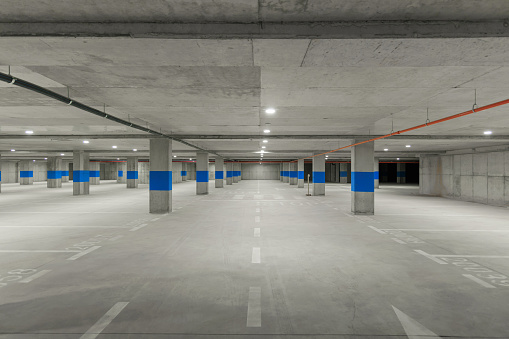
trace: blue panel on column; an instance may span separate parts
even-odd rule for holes
[[[280,175],[282,178],[283,174],[283,171],[280,171]]]
[[[224,179],[224,175],[223,171],[215,171],[215,179]]]
[[[313,172],[313,183],[325,183],[325,172]]]
[[[127,171],[127,179],[129,180],[138,179],[138,171]]]
[[[0,183],[1,181],[1,170],[0,172]]]
[[[196,171],[196,181],[199,182],[209,182],[209,171]]]
[[[233,171],[227,171],[227,178],[232,178],[233,176]]]
[[[123,177],[123,172],[124,171],[120,170],[118,172],[118,177]]]
[[[69,171],[60,171],[62,172],[62,176],[67,176],[68,178],[69,174]]]
[[[347,171],[340,171],[340,177],[347,177]]]
[[[351,181],[351,191],[356,192],[374,192],[374,173],[372,172],[352,172]]]
[[[292,178],[297,178],[297,171],[289,171],[289,177]]]
[[[406,177],[406,172],[404,171],[398,171],[397,173],[397,177]]]
[[[289,175],[289,171],[283,171],[283,175],[284,177],[288,177]]]
[[[33,171],[20,171],[20,177],[23,178],[28,178],[33,177]]]
[[[90,172],[89,176],[92,178],[96,178],[100,177],[100,171],[88,171]]]
[[[150,171],[149,180],[149,190],[154,191],[171,191],[172,189],[172,171]]]
[[[187,176],[187,171],[181,171],[181,176],[183,177]]]
[[[304,171],[298,171],[298,179],[304,179]]]
[[[89,182],[89,171],[81,170],[76,170],[78,171],[73,171],[73,182]]]
[[[379,173],[380,172],[376,171],[374,173],[374,180],[379,180]]]
[[[61,179],[62,175],[62,171],[47,171],[47,179]]]

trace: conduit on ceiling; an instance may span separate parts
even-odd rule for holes
[[[472,110],[467,111],[429,122],[402,130],[394,132],[367,140],[359,142],[346,146],[326,152],[302,158],[297,160],[306,159],[335,152],[341,150],[352,147],[382,139],[397,135],[411,131],[440,123],[451,120],[468,115],[486,110],[504,105],[509,104],[509,99],[500,101],[480,107],[479,106],[476,110],[473,106]],[[290,162],[296,162],[296,160]]]
[[[171,139],[198,150],[214,154],[219,156],[219,154],[202,148],[187,142],[181,139],[175,138],[170,135],[165,134],[137,124],[132,123],[101,111],[62,95],[27,81],[11,76],[11,75],[0,72],[0,80],[4,82],[22,87],[54,99],[68,105],[93,114],[132,128],[155,135]]]

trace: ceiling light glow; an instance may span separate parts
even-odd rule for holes
[[[268,141],[269,140],[265,139],[264,138],[263,143],[268,143]]]
[[[484,131],[484,135],[491,135],[492,133],[492,131]]]
[[[112,146],[112,148],[116,149],[118,147],[116,146]]]
[[[264,111],[268,114],[273,114],[277,111],[273,108],[268,108]]]
[[[136,150],[138,149],[133,149],[134,152],[138,151]]]
[[[15,152],[15,149],[11,149],[11,152]]]
[[[410,148],[412,146],[410,145],[406,145],[406,148]]]
[[[397,160],[400,160],[400,158],[397,158]]]
[[[266,147],[267,146],[262,146],[262,149],[265,149]]]
[[[84,145],[85,144],[89,144],[89,141],[87,140],[83,140]]]
[[[63,156],[66,154],[62,153],[59,155]]]
[[[388,151],[387,147],[386,149],[385,147],[384,151]]]
[[[264,129],[263,132],[265,133],[269,133],[272,132],[268,129]]]
[[[28,134],[32,134],[35,133],[31,130],[26,130],[25,133]]]

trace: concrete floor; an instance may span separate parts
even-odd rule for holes
[[[0,196],[0,338],[299,338],[435,338],[451,336],[455,338],[509,338],[509,293],[509,213],[507,209],[418,195],[416,186],[384,186],[376,192],[376,216],[351,216],[349,185],[328,184],[326,197],[305,197],[305,191],[277,181],[243,181],[223,189],[215,189],[212,182],[208,196],[195,196],[195,181],[174,185],[174,212],[164,216],[148,215],[148,186],[127,190],[124,185],[106,181],[92,187],[90,196],[72,196],[72,182],[61,189],[47,189],[45,183],[24,186],[4,184]]]

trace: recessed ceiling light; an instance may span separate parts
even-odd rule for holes
[[[15,149],[11,149],[11,152],[15,152]]]
[[[112,146],[112,148],[116,149],[118,147],[116,146]]]
[[[385,147],[384,151],[388,151],[387,147],[386,149]]]
[[[133,149],[134,152],[138,151],[136,150],[138,149]]]
[[[34,163],[36,160],[33,160]]]
[[[261,149],[260,153],[264,153],[266,151],[262,150]]]
[[[406,145],[406,148],[410,148],[412,146],[410,145]]]
[[[491,135],[492,133],[492,131],[484,131],[484,135]]]
[[[188,159],[191,160],[192,160],[192,158]]]
[[[268,114],[273,114],[277,111],[273,108],[268,108],[264,111]]]
[[[266,134],[272,132],[268,129],[264,129],[263,132],[266,133]]]
[[[118,157],[117,160],[120,160]]]
[[[87,140],[83,140],[84,145],[85,144],[89,144],[89,141]]]
[[[175,158],[178,156],[174,155],[172,156]]]
[[[400,160],[400,158],[397,158],[397,160]]]
[[[35,133],[31,130],[26,130],[25,133],[28,134],[32,134]]]
[[[59,155],[63,156],[66,154],[62,153]]]
[[[264,138],[263,143],[268,143],[268,141],[269,140],[265,139]]]
[[[47,158],[44,158],[44,160],[47,160]]]
[[[265,149],[266,147],[267,146],[262,146],[262,149]]]

